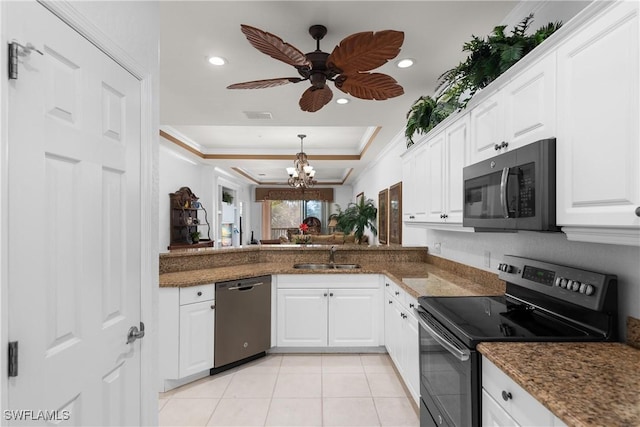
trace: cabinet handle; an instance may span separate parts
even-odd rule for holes
[[[500,149],[500,145],[499,144],[495,144],[494,146],[494,150],[497,151]]]
[[[401,293],[399,291],[395,291],[395,295],[397,296]]]
[[[502,392],[502,396],[503,400],[508,401],[510,399],[512,399],[512,395],[511,393],[504,390]]]
[[[410,303],[409,306],[410,308],[414,308],[416,306],[412,303]]]
[[[210,307],[212,310],[215,309],[215,305],[213,303]]]
[[[410,215],[409,217],[410,219],[414,219],[416,217],[414,215]]]
[[[392,300],[388,300],[388,304],[392,304]]]
[[[332,297],[335,295],[332,293],[330,293],[329,296]]]
[[[508,145],[508,142],[504,141],[503,140],[500,146],[500,148],[504,148],[508,147],[509,143]]]
[[[202,296],[202,292],[200,291],[198,291],[197,294],[197,296]]]
[[[635,211],[636,216],[640,217],[640,207],[637,207]]]
[[[328,294],[326,293],[322,294],[325,296],[323,297],[327,297]]]
[[[385,286],[388,287],[390,286],[389,283],[386,283]],[[639,209],[640,209],[640,208],[639,207]]]

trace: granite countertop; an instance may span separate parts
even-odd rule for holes
[[[361,264],[361,268],[352,270],[312,270],[294,269],[291,264],[265,263],[242,264],[234,266],[166,273],[159,275],[159,281],[160,287],[180,287],[234,280],[270,274],[385,274],[405,289],[408,293],[416,298],[423,295],[440,296],[495,295],[504,294],[504,289],[479,284],[432,264],[416,262],[408,263],[395,263],[386,265],[376,264]]]
[[[583,427],[600,426],[640,426],[640,350],[621,343],[535,343],[492,342],[478,344],[478,350],[486,357],[569,426]]]

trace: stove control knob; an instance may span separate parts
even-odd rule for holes
[[[562,277],[558,276],[555,280],[554,284],[556,287],[560,287],[561,286],[561,282],[563,279]]]
[[[559,282],[559,286],[562,288],[566,288],[567,286],[567,279],[563,278],[560,278]]]
[[[516,270],[515,269],[514,267],[510,265],[505,263],[501,263],[498,267],[499,270],[506,273],[512,273]]]
[[[571,282],[571,289],[573,292],[577,292],[579,290],[581,283],[579,281],[575,281],[575,280]]]
[[[580,293],[585,294],[586,292],[587,284],[583,283],[581,283],[579,290]]]
[[[588,296],[593,295],[595,291],[595,287],[593,285],[589,284],[588,283],[585,290],[585,294]]]

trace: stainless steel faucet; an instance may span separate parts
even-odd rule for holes
[[[335,246],[331,246],[330,250],[329,261],[330,264],[334,264],[335,260],[335,256],[336,248]]]

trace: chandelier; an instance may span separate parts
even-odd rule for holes
[[[294,167],[290,167],[286,168],[289,177],[288,181],[288,185],[295,188],[310,188],[318,182],[314,178],[316,172],[308,162],[306,153],[303,150],[303,139],[307,136],[303,134],[299,134],[298,136],[301,140],[301,147],[300,152],[296,154],[296,158],[294,161]]]

